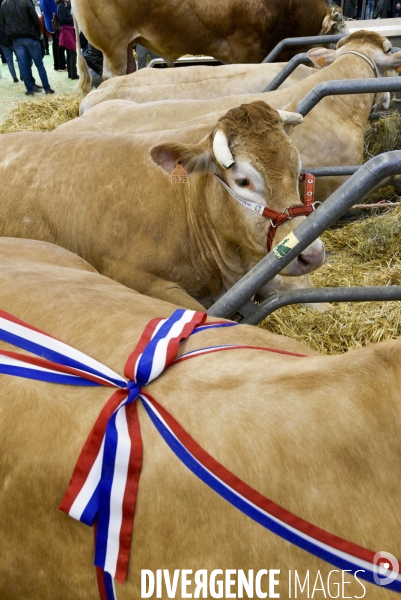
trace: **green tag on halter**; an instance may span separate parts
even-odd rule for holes
[[[289,251],[297,245],[299,241],[293,233],[292,231],[288,236],[273,249],[273,254],[279,259],[280,259],[287,255]]]

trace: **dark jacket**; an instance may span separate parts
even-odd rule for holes
[[[74,26],[73,20],[70,9],[63,3],[59,3],[57,6],[57,15],[61,26],[65,25]]]
[[[19,38],[29,38],[39,40],[41,33],[39,18],[31,0],[3,0],[0,10],[0,21],[8,38],[11,40]]]
[[[357,0],[344,0],[343,15],[346,17],[351,18],[355,18],[356,16],[357,4],[358,4]]]
[[[12,49],[12,45],[8,39],[5,33],[4,27],[2,25],[0,21],[0,46],[4,46],[9,48]],[[3,1],[4,0],[0,0],[0,8]]]
[[[90,68],[98,74],[102,76],[103,66],[103,53],[95,48],[88,42],[86,50],[83,53],[84,58]]]

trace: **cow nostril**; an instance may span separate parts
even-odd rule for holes
[[[302,254],[298,256],[298,261],[304,268],[308,268],[313,261],[313,260],[310,259],[310,257],[306,257],[306,256]]]
[[[321,254],[312,252],[310,253],[301,253],[297,258],[297,264],[300,271],[304,274],[308,273],[314,270],[319,267],[323,263],[324,259],[323,260]]]

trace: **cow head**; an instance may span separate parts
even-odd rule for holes
[[[151,156],[155,162],[169,172],[179,163],[191,174],[199,174],[191,191],[205,203],[215,228],[223,230],[224,242],[246,256],[249,264],[258,262],[267,252],[267,235],[271,225],[270,220],[248,209],[232,198],[215,175],[219,176],[240,200],[257,204],[282,213],[288,207],[301,204],[298,186],[300,163],[299,153],[287,134],[302,120],[299,114],[275,110],[263,102],[259,101],[232,109],[220,119],[207,136],[197,144],[165,143],[151,149]],[[302,275],[319,267],[324,261],[324,247],[320,240],[316,241],[282,271],[282,275]],[[277,228],[273,247],[279,244],[306,217],[296,217]]]
[[[346,27],[342,11],[340,6],[335,5],[327,6],[326,14],[324,18],[322,23],[322,27],[318,35],[332,35],[345,32],[346,31]]]
[[[378,72],[381,76],[387,71],[392,69],[397,70],[401,67],[401,51],[391,54],[392,45],[388,39],[373,31],[362,30],[353,33],[348,36],[343,38],[338,42],[335,50],[323,48],[313,48],[308,52],[308,56],[316,68],[320,69],[331,64],[342,55],[350,50],[362,53],[375,63]]]

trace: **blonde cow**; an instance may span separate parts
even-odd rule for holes
[[[179,354],[206,347],[230,344],[259,346],[307,355],[303,357],[249,349],[213,353],[171,366],[145,388],[213,458],[251,487],[293,514],[337,537],[375,552],[385,551],[399,560],[401,544],[400,495],[401,415],[399,393],[401,382],[401,341],[376,344],[337,356],[320,356],[299,343],[258,328],[241,325],[199,332],[180,346]],[[117,600],[171,597],[165,581],[172,585],[177,576],[174,598],[215,597],[221,589],[222,598],[242,597],[320,598],[339,597],[394,600],[400,597],[387,586],[374,585],[332,565],[285,541],[245,516],[195,476],[166,445],[138,399],[138,408],[144,454],[126,582],[115,586]],[[0,374],[0,596],[2,600],[95,600],[99,598],[93,561],[93,530],[58,510],[80,452],[103,406],[112,394],[113,388],[62,386]],[[0,239],[0,308],[91,356],[123,377],[125,363],[150,319],[170,316],[177,307],[161,301],[144,297],[104,277],[78,257],[52,245],[28,240]],[[156,579],[158,570],[163,572],[160,595],[150,588],[151,574]],[[239,585],[240,574],[253,581],[252,595]],[[202,571],[207,588],[198,588],[195,579],[198,571]],[[17,350],[0,341],[1,350]],[[386,562],[396,570],[396,561]],[[382,581],[388,570],[382,566]]]
[[[401,66],[401,51],[391,54],[391,43],[384,37],[374,32],[361,31],[350,35],[339,42],[336,51],[318,47],[308,52],[319,71],[286,89],[260,94],[247,94],[217,98],[212,100],[174,100],[136,104],[124,99],[107,101],[108,91],[113,89],[112,85],[89,94],[81,104],[82,116],[57,128],[56,132],[89,131],[106,132],[116,135],[123,133],[142,134],[172,130],[180,127],[212,124],[220,113],[244,101],[265,100],[278,109],[295,110],[298,103],[318,84],[332,80],[361,79],[373,79]],[[303,124],[296,128],[292,138],[300,153],[303,168],[362,164],[364,133],[372,106],[381,100],[371,93],[353,95],[331,96],[322,99],[305,118]],[[317,179],[316,199],[323,201],[344,181],[344,177],[326,177]]]
[[[78,254],[102,273],[140,292],[191,308],[208,307],[266,255],[271,221],[259,213],[265,207],[280,212],[300,204],[298,181],[300,169],[299,154],[286,132],[303,119],[296,113],[277,112],[262,101],[238,107],[216,119],[214,125],[196,130],[183,128],[180,133],[162,141],[157,133],[138,140],[131,136],[98,135],[91,132],[78,134],[19,133],[3,136],[0,152],[0,178],[8,183],[0,191],[0,235],[36,239],[56,243]],[[319,267],[324,262],[324,248],[319,238],[281,272],[287,276],[302,276]],[[298,216],[278,226],[271,247],[280,243],[306,216]],[[171,173],[179,164],[188,174],[172,180]],[[38,164],[47,165],[58,176],[50,178],[47,169],[38,169]],[[253,212],[243,205],[250,201],[260,208]]]

